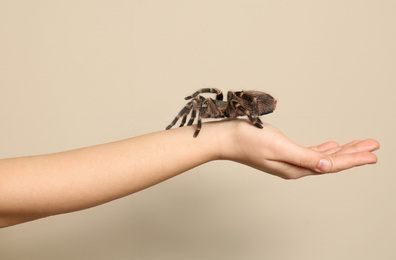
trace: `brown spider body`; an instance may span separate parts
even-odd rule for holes
[[[259,116],[271,113],[275,110],[276,106],[277,100],[270,95],[266,93],[258,91],[229,91],[227,95],[227,101],[223,101],[223,95],[220,90],[213,88],[204,88],[197,91],[193,94],[185,98],[187,100],[191,99],[175,118],[170,125],[166,127],[167,130],[174,126],[181,116],[183,118],[180,127],[184,126],[188,115],[191,113],[190,119],[187,125],[192,125],[198,113],[198,122],[194,137],[197,137],[201,128],[201,118],[235,118],[241,116],[247,116],[252,124],[259,128],[263,128],[262,123]],[[202,93],[216,93],[216,100],[209,98],[205,98],[199,95]]]

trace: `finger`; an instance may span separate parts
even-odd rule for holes
[[[362,141],[360,140],[355,140],[353,141],[352,141],[348,143],[343,145],[343,147],[352,146]]]
[[[377,163],[378,159],[377,159],[376,155],[370,152],[360,152],[356,153],[351,153],[332,156],[331,159],[333,163],[333,166],[330,172],[336,172],[354,167],[359,166],[361,166],[367,164],[373,164]]]
[[[354,146],[362,141],[360,140],[357,140],[350,142],[341,146],[330,149],[326,151],[323,151],[327,154],[345,153],[350,153],[355,151]]]
[[[276,161],[268,161],[266,164],[270,170],[266,172],[281,177],[285,179],[296,179],[307,176],[312,175],[316,175],[326,173],[333,173],[348,169],[355,167],[364,165],[369,164],[374,164],[378,161],[377,157],[373,154],[369,152],[363,152],[359,153],[338,155],[332,157],[332,166],[331,170],[325,172],[323,171],[317,171],[302,167],[297,166],[297,165],[284,162]]]
[[[354,141],[345,145],[344,145],[337,151],[333,151],[327,153],[329,154],[346,154],[350,153],[367,152],[372,152],[379,149],[380,148],[380,144],[375,140],[371,139],[366,139],[368,140],[360,141]]]
[[[335,154],[339,152],[339,151],[343,149],[343,147],[341,146],[337,147],[334,147],[334,148],[323,151],[321,152],[328,155],[330,155]]]
[[[372,152],[379,149],[380,147],[380,146],[379,142],[373,139],[366,139],[366,140],[358,142],[355,144],[354,145],[357,151],[368,151]]]
[[[340,147],[338,143],[334,141],[331,141],[324,143],[317,146],[313,146],[308,148],[315,150],[316,151],[323,152],[328,150],[331,149],[335,148]]]
[[[336,147],[326,150],[325,150],[320,151],[328,155],[339,154],[368,151],[374,151],[378,149],[379,147],[379,143],[375,140],[372,139],[368,139],[363,141],[359,140],[356,140],[348,143],[342,146]]]

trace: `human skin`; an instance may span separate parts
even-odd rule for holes
[[[200,165],[215,160],[228,160],[238,162],[285,179],[296,179],[306,176],[337,172],[357,166],[376,163],[378,157],[372,152],[379,148],[379,143],[372,139],[354,141],[342,146],[333,141],[307,148],[295,144],[272,125],[264,124],[264,129],[258,129],[245,120],[225,120],[203,124],[202,130],[197,138],[192,138],[196,126],[190,126],[152,133],[119,141],[74,150],[51,154],[5,159],[0,160],[0,228],[53,215],[71,212],[99,205],[131,194],[154,185]]]

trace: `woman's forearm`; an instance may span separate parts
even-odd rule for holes
[[[111,143],[58,153],[45,155],[0,160],[0,221],[2,226],[26,221],[43,217],[92,207],[130,194],[156,184],[201,164],[217,158],[219,149],[216,142],[219,129],[214,125],[207,125],[198,138],[193,138],[194,127],[179,128],[168,131],[162,131]]]

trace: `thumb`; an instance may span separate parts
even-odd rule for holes
[[[316,168],[313,170],[319,173],[327,173],[331,171],[332,167],[332,161],[326,158],[321,158],[318,163]]]
[[[308,148],[303,147],[296,145],[289,153],[288,159],[289,163],[295,164],[295,165],[312,170],[319,173],[325,173],[330,172],[333,166],[332,161],[321,153]]]

